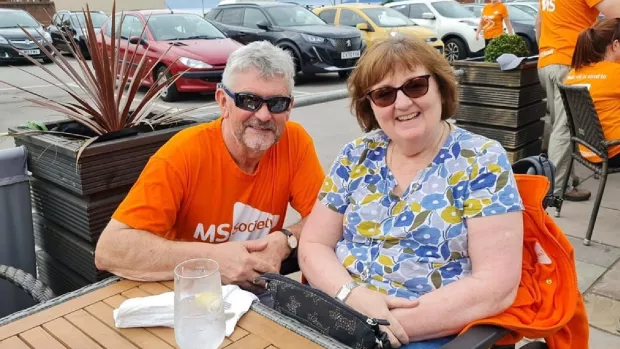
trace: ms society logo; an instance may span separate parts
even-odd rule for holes
[[[274,226],[278,224],[280,216],[261,211],[243,203],[238,202],[234,204],[233,213],[233,221],[232,225],[227,223],[219,224],[213,224],[207,227],[200,223],[196,227],[194,235],[194,239],[212,243],[215,242],[238,241],[253,240],[261,238],[268,234]]]

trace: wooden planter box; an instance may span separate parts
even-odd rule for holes
[[[169,127],[154,130],[141,128],[137,134],[91,144],[82,153],[76,167],[77,154],[84,140],[79,138],[69,138],[52,134],[18,134],[23,128],[9,128],[17,146],[26,146],[28,153],[28,167],[32,174],[31,195],[35,213],[33,217],[36,245],[43,250],[38,254],[39,269],[42,279],[59,295],[106,278],[111,275],[96,269],[94,261],[95,247],[100,235],[113,214],[141,173],[151,156],[174,135],[185,128],[196,125],[194,120]],[[46,123],[48,129],[71,122]]]
[[[454,118],[458,126],[500,142],[507,151],[512,162],[531,155],[536,155],[541,152],[544,127],[542,119],[546,113],[545,91],[539,82],[537,67],[537,60],[524,60],[519,68],[508,71],[502,71],[497,63],[486,63],[482,57],[453,62],[452,66],[456,69],[464,72],[459,81],[460,97],[461,102]]]

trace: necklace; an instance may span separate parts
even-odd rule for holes
[[[368,247],[368,251],[369,259],[368,263],[364,263],[364,269],[359,276],[364,284],[370,276],[370,269],[374,261],[378,259],[380,254],[380,250],[383,248],[386,238],[381,239],[378,245],[376,254],[373,259],[372,252],[372,248],[373,238],[367,237],[365,243]],[[418,190],[420,184],[420,180],[423,174],[430,164],[430,162],[426,167],[418,172],[413,182],[414,184],[410,192],[412,193]],[[437,149],[444,137],[445,128],[445,124],[442,123],[442,128],[440,136],[433,149]],[[390,153],[390,157],[387,162],[388,170],[388,174],[390,171],[395,146],[392,146]],[[388,200],[389,202],[386,214],[387,219],[391,217],[390,212],[393,206],[392,200]],[[389,197],[389,192],[390,190],[387,183],[386,184],[382,194]],[[385,180],[386,182],[389,177],[389,173]]]

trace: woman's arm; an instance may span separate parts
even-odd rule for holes
[[[511,22],[509,18],[509,16],[505,16],[507,17],[504,17],[504,23],[506,24],[508,31],[509,34],[512,35],[514,34],[514,30],[512,26]]]
[[[392,311],[396,318],[401,322],[412,342],[456,334],[473,321],[500,313],[509,307],[514,301],[520,281],[522,265],[523,227],[522,212],[508,212],[510,213],[468,219],[468,248],[472,265],[472,275],[450,284],[420,297],[418,307],[410,309],[396,309]]]
[[[308,217],[301,234],[300,244],[298,250],[298,260],[300,268],[304,276],[313,287],[320,289],[334,297],[341,287],[352,280],[348,272],[340,262],[336,256],[335,249],[336,244],[342,236],[343,232],[343,215],[336,212],[327,207],[317,200],[312,212]]]

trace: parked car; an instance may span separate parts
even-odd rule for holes
[[[485,44],[484,40],[475,40],[475,34],[479,20],[474,16],[459,3],[452,0],[410,0],[387,3],[385,6],[390,7],[402,13],[418,25],[428,28],[436,32],[440,39],[444,42],[445,48],[445,55],[449,61],[460,60],[470,57],[480,56],[484,51]]]
[[[515,33],[523,38],[528,46],[530,55],[538,55],[538,44],[536,38],[534,20],[527,19],[530,17],[523,17],[523,14],[530,16],[518,9],[508,7],[509,14],[513,28]],[[467,4],[463,6],[472,12],[475,16],[479,18],[484,4]],[[516,16],[521,20],[515,20],[512,16],[513,13],[520,13]],[[507,31],[505,24],[504,26],[504,31]]]
[[[155,64],[163,52],[171,48],[153,70],[153,74],[145,78],[141,83],[146,86],[151,86],[159,76],[163,76],[167,67],[171,67],[165,79],[180,72],[184,73],[174,84],[161,92],[161,99],[171,102],[179,99],[180,93],[189,92],[213,92],[221,81],[222,75],[230,54],[243,45],[233,40],[228,38],[216,27],[199,15],[190,13],[173,12],[169,10],[142,10],[125,12],[122,27],[115,30],[121,39],[118,56],[123,57],[127,48],[129,57],[136,53],[136,62],[146,54],[151,64]],[[111,17],[102,27],[105,43],[98,37],[99,44],[110,50],[111,34]],[[121,21],[121,14],[118,13],[115,20],[118,28]],[[144,35],[140,36],[146,24]]]
[[[47,29],[51,36],[53,45],[60,51],[71,52],[70,48],[71,44],[71,36],[79,47],[83,56],[86,58],[90,57],[87,46],[86,15],[85,11],[71,11],[63,10],[58,12],[53,16],[51,25]],[[96,33],[98,33],[108,17],[103,11],[90,11],[90,16]]]
[[[363,41],[360,31],[354,28],[330,26],[311,11],[303,6],[284,2],[257,2],[255,3],[240,3],[225,5],[220,5],[209,12],[206,17],[222,30],[227,36],[245,44],[260,40],[266,40],[288,51],[294,58],[297,72],[309,74],[337,72],[341,77],[346,77],[354,67],[366,46]]]
[[[35,59],[40,59],[47,63],[52,61],[40,50],[39,46],[28,37],[21,28],[25,28],[32,37],[40,42],[46,49],[51,50],[51,47],[45,41],[50,42],[51,38],[42,25],[32,16],[27,11],[16,9],[8,9],[0,8],[0,63],[5,63],[28,60],[23,56],[26,55]]]
[[[444,50],[444,44],[432,30],[418,26],[401,13],[393,9],[379,5],[369,4],[341,4],[341,5],[321,7],[313,10],[321,19],[330,24],[334,24],[343,27],[349,26],[359,29],[362,33],[362,37],[368,46],[371,46],[374,40],[398,33],[420,37],[443,54]]]
[[[505,6],[510,6],[518,8],[523,11],[535,17],[538,13],[539,9],[539,3],[536,1],[529,0],[525,1],[511,1],[509,0],[505,2]]]

